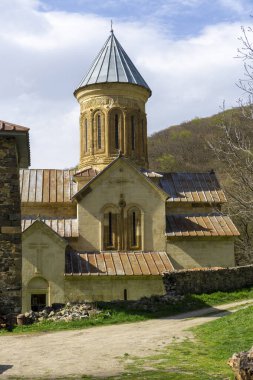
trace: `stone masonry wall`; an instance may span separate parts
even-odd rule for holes
[[[176,293],[177,294],[186,294],[191,293],[193,294],[210,293],[217,291],[231,291],[245,287],[253,286],[253,264],[248,266],[226,268],[210,268],[194,270],[180,270],[173,272],[164,273],[163,280],[166,292],[168,294]]]
[[[15,139],[11,137],[0,136],[0,315],[6,315],[21,312],[21,267],[22,263],[21,252],[21,214],[20,203],[19,180],[19,176],[17,164],[16,145]]]

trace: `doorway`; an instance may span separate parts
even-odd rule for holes
[[[31,310],[35,312],[36,312],[40,311],[46,307],[46,294],[31,294]]]

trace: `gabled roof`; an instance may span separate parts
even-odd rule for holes
[[[100,172],[94,177],[77,192],[77,193],[73,195],[73,199],[76,199],[77,201],[83,197],[86,193],[89,193],[89,188],[91,184],[95,182],[99,178],[108,170],[113,166],[120,160],[124,162],[143,178],[147,183],[165,199],[167,198],[167,194],[166,193],[162,188],[158,186],[141,172],[130,159],[128,159],[121,155],[120,155],[116,158]]]
[[[45,224],[49,227],[60,236],[66,238],[72,238],[77,237],[79,236],[78,229],[78,223],[77,219],[70,218],[64,219],[66,218],[46,218],[24,217],[21,221],[21,228],[23,233],[26,230],[33,224],[37,221],[43,222]]]
[[[228,237],[239,236],[240,234],[232,221],[229,216],[227,216],[217,213],[211,213],[213,214],[183,215],[170,215],[166,217],[166,235],[170,237],[196,237],[219,236]]]
[[[30,164],[30,153],[29,132],[29,128],[24,127],[19,125],[7,122],[0,120],[0,136],[11,136],[15,138],[17,143],[18,157],[19,162],[19,167],[23,168],[27,168]]]
[[[174,269],[166,253],[167,252],[103,252],[99,253],[70,251],[66,251],[66,262],[65,275],[101,275],[124,276],[130,276],[161,275],[166,271],[173,271]]]
[[[66,247],[68,243],[67,242],[66,240],[51,228],[41,219],[39,217],[24,231],[23,232],[23,239],[26,239],[36,231],[39,231],[40,235],[42,231],[47,235],[51,237],[52,239],[56,241],[63,246]]]
[[[159,173],[164,175],[159,182],[160,186],[169,196],[167,202],[188,202],[195,203],[193,202],[202,203],[224,203],[227,201],[224,193],[220,186],[220,185],[214,172],[198,173]]]
[[[111,34],[106,41],[103,47],[96,58],[87,74],[84,78],[79,85],[77,89],[91,84],[112,82],[129,83],[135,84],[147,88],[151,93],[151,90],[122,47],[111,30]]]

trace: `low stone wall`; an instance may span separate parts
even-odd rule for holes
[[[245,287],[253,286],[253,265],[228,268],[205,268],[185,270],[180,270],[172,272],[168,272],[164,273],[163,278],[165,289],[167,294],[186,294],[191,293],[193,294],[210,293],[217,291],[231,291]]]

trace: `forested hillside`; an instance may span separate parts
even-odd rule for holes
[[[149,160],[150,168],[163,171],[189,171],[193,172],[214,170],[221,175],[224,171],[224,166],[222,162],[218,160],[216,155],[209,146],[209,143],[216,144],[216,141],[222,138],[223,131],[221,125],[225,123],[238,127],[239,130],[247,135],[252,135],[252,144],[253,142],[253,120],[246,118],[242,113],[241,109],[236,108],[205,118],[196,118],[190,121],[184,122],[179,125],[173,126],[155,133],[148,138]]]
[[[246,264],[253,263],[253,148],[253,108],[245,107],[225,111],[208,118],[198,118],[166,129],[152,135],[148,140],[150,168],[159,171],[184,171],[198,172],[214,170],[217,175],[229,201],[224,210],[230,214],[240,231],[241,235],[236,241],[236,256],[238,264]]]

